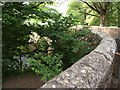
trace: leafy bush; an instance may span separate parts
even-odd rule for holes
[[[70,66],[85,55],[89,53],[90,51],[94,49],[99,42],[100,40],[97,35],[92,34],[89,30],[83,30],[74,32],[74,33],[68,29],[65,31],[60,32],[62,33],[55,33],[55,31],[53,35],[53,33],[48,34],[51,36],[52,40],[53,41],[51,45],[48,45],[47,41],[42,39],[44,38],[42,37],[40,38],[37,44],[38,44],[38,49],[33,53],[29,56],[29,59],[32,70],[36,73],[40,75],[41,75],[43,80],[49,80]],[[48,52],[48,48],[51,47],[52,49],[52,51],[50,55]],[[97,38],[96,42],[91,39],[93,38]],[[54,37],[54,34],[56,38],[52,38],[52,34]],[[44,42],[41,41],[43,40]]]
[[[63,63],[62,62],[61,57],[62,59],[62,56],[57,54],[53,55],[43,56],[42,54],[40,57],[40,54],[36,54],[34,55],[37,57],[33,57],[29,59],[32,70],[36,72],[35,73],[39,74],[44,77],[41,78],[44,80],[48,80],[52,78],[58,74],[62,71],[62,67],[61,69]],[[39,57],[36,56],[38,55]]]
[[[21,72],[26,71],[24,70],[29,69],[38,74],[41,76],[43,80],[48,80],[52,78],[70,66],[79,59],[90,52],[94,47],[95,49],[97,43],[93,45],[92,45],[94,41],[92,42],[88,40],[90,35],[92,35],[92,33],[88,30],[83,30],[79,31],[71,30],[69,28],[74,25],[74,21],[71,15],[66,17],[64,17],[59,13],[55,10],[44,6],[43,4],[35,3],[31,3],[27,5],[22,3],[6,3],[3,8],[3,37],[3,74],[5,75],[9,75],[12,73],[16,73],[16,71]],[[29,39],[29,36],[31,31],[36,33],[40,35],[40,38],[37,43],[28,43]],[[21,55],[26,55],[27,59],[21,59]],[[29,68],[25,68],[24,61],[28,67]],[[34,50],[31,50],[33,46]]]

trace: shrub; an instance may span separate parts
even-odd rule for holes
[[[28,5],[24,5],[21,3],[6,3],[3,10],[3,14],[6,16],[3,16],[3,30],[4,28],[3,35],[4,35],[3,40],[3,69],[3,74],[5,75],[9,75],[18,72],[22,72],[26,70],[27,69],[29,69],[38,74],[42,77],[43,80],[49,80],[70,66],[74,63],[79,59],[90,52],[93,48],[95,48],[97,43],[92,46],[91,46],[93,42],[86,40],[92,33],[88,30],[84,30],[78,31],[70,30],[69,28],[75,25],[72,16],[63,17],[65,16],[63,16],[55,10],[44,6],[44,5],[40,4],[36,5],[38,3],[31,3]],[[40,35],[40,37],[37,43],[28,43],[29,39],[29,35],[31,31],[36,33]],[[26,56],[28,60],[22,59],[21,58],[22,55],[26,55]],[[31,49],[34,48],[34,50]],[[33,20],[32,22],[30,21]]]
[[[32,70],[36,72],[35,73],[39,74],[40,75],[41,75],[43,80],[49,80],[58,74],[62,71],[62,64],[63,64],[61,59],[62,57],[62,56],[57,54],[44,56],[38,53],[39,54],[35,54],[34,57],[30,58],[29,59],[31,67]]]

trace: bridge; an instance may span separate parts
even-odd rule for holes
[[[90,53],[79,60],[70,67],[51,80],[47,82],[41,87],[40,86],[37,90],[41,89],[42,88],[119,88],[119,85],[118,85],[120,77],[120,28],[114,27],[106,27],[92,26],[88,28],[94,33],[98,34],[102,39],[102,40],[98,46]],[[76,26],[75,28],[79,29],[77,30],[81,29],[81,26]]]

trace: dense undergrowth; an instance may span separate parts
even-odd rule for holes
[[[2,60],[3,58],[3,77],[7,77],[8,76],[17,74],[28,71],[32,71],[41,76],[44,81],[49,80],[64,70],[69,67],[78,60],[87,54],[92,50],[99,44],[100,40],[97,35],[91,33],[88,29],[84,29],[79,31],[74,30],[69,28],[75,25],[72,16],[63,17],[62,15],[55,10],[47,7],[43,4],[37,3],[24,4],[22,3],[8,2],[3,5],[2,14],[2,21],[3,35],[2,39],[3,39],[2,43],[3,53]],[[39,36],[39,38],[37,42],[31,41],[33,42],[27,42],[29,41],[31,32],[36,32]]]

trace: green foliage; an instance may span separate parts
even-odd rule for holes
[[[10,2],[12,3],[5,3],[5,5],[3,5],[2,14],[2,51],[3,55],[2,53],[3,66],[3,76],[9,75],[11,73],[15,73],[11,71],[15,71],[17,68],[18,70],[16,71],[19,71],[19,70],[21,63],[13,57],[20,54],[20,50],[21,51],[19,48],[19,47],[24,45],[25,47],[26,42],[25,42],[27,39],[27,35],[29,32],[29,30],[27,26],[22,24],[25,19],[24,14],[22,11],[24,5],[21,4],[23,3],[14,3]],[[7,74],[5,73],[4,72],[7,72]]]
[[[40,74],[41,75],[43,80],[49,80],[61,72],[63,70],[61,68],[63,63],[62,62],[61,57],[62,59],[62,56],[57,54],[53,55],[43,56],[42,54],[40,57],[40,54],[35,54],[35,56],[39,55],[39,57],[34,57],[29,59],[32,70],[36,72],[34,73]]]
[[[89,25],[96,25],[96,26],[100,25],[100,22],[101,18],[100,18],[105,12],[105,22],[106,26],[116,26],[120,25],[118,23],[118,14],[119,16],[118,12],[119,8],[117,7],[119,7],[119,3],[117,2],[87,2],[91,7],[96,8],[96,11],[92,9],[86,4],[82,2],[78,2],[74,0],[72,0],[70,4],[69,3],[69,8],[67,14],[69,14],[67,15],[72,14],[74,19],[76,20],[76,24],[85,24],[87,23]]]
[[[25,54],[26,55],[28,60],[25,62],[29,62],[28,68],[26,69],[29,69],[38,74],[41,76],[43,80],[48,80],[52,78],[63,70],[64,70],[70,66],[79,59],[90,52],[96,45],[91,46],[92,42],[88,40],[89,41],[86,41],[87,35],[91,35],[91,32],[88,30],[83,30],[79,31],[68,29],[76,24],[75,23],[75,22],[72,16],[73,15],[69,15],[65,17],[64,17],[54,9],[46,7],[44,3],[31,3],[27,4],[19,3],[8,2],[3,5],[3,13],[2,17],[3,21],[3,47],[3,72],[4,76],[19,72],[21,72],[25,70],[24,63],[20,57],[21,56]],[[37,43],[28,43],[29,37],[31,31],[38,33],[40,36],[40,38]],[[32,48],[28,48],[30,44],[37,48],[33,51],[32,52]],[[49,49],[52,48],[51,52],[47,49]],[[53,42],[49,43],[49,40]]]
[[[85,18],[83,17],[85,17],[83,13],[80,13],[80,11],[84,12],[83,4],[85,3],[79,3],[74,0],[72,0],[70,4],[69,5],[68,12],[67,10],[67,15],[72,15],[72,16],[74,19],[76,24],[84,24],[85,22],[84,23]]]
[[[107,21],[107,26],[118,26],[119,25],[118,20],[119,12],[118,14],[119,9],[118,6],[119,8],[119,3],[118,2],[114,2],[110,4],[110,7],[108,12],[109,12],[107,15],[107,19],[108,23]]]
[[[99,25],[99,18],[97,17],[91,16],[94,15],[99,15],[94,11],[90,9],[92,8],[89,8],[86,4],[82,2],[78,2],[74,0],[71,0],[73,1],[69,4],[69,8],[67,12],[68,16],[70,14],[72,14],[74,19],[75,19],[76,24],[81,24],[82,25],[86,24],[91,25]]]

